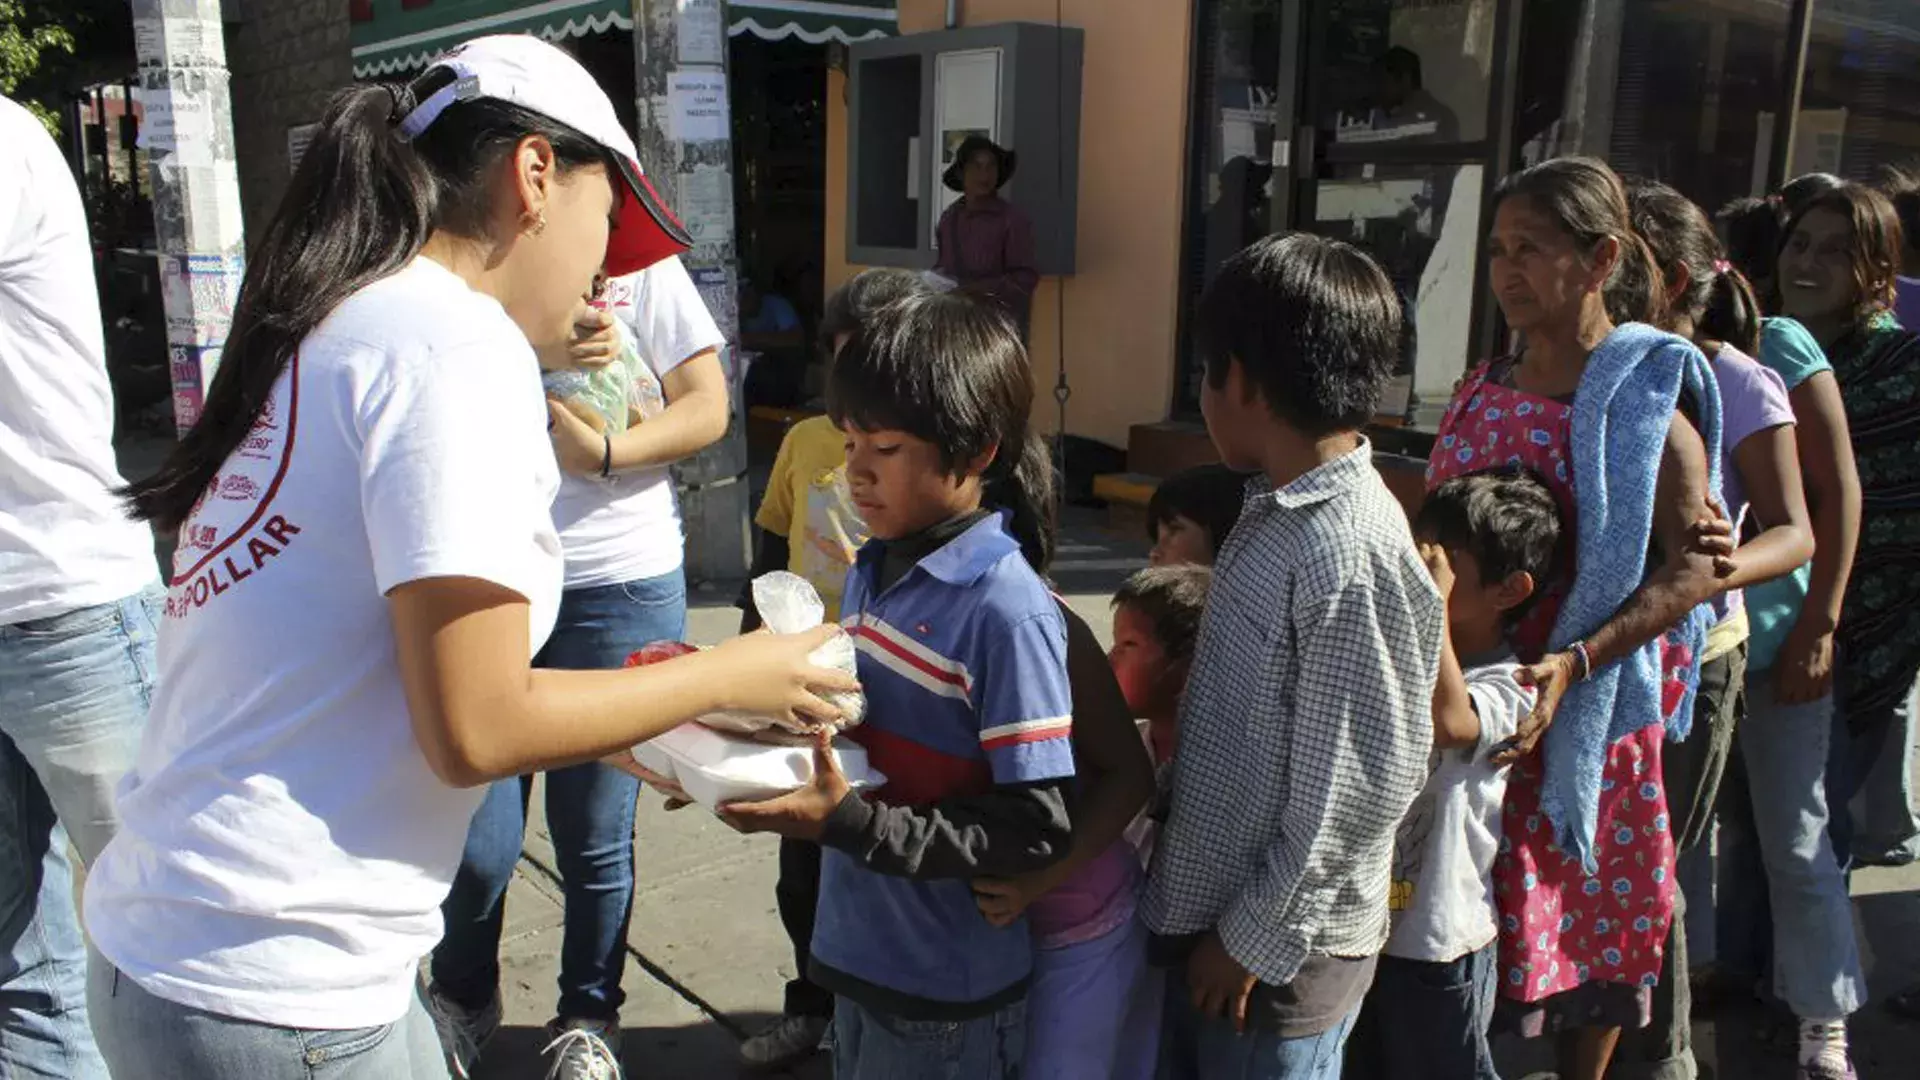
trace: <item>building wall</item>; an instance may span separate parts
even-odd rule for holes
[[[227,46],[241,195],[249,237],[257,236],[275,209],[289,179],[288,128],[318,121],[332,92],[352,83],[347,5],[336,0],[251,0],[242,7],[244,19],[229,30]]]
[[[1048,432],[1058,424],[1051,393],[1060,365],[1064,308],[1064,349],[1072,394],[1067,413],[1067,430],[1124,447],[1129,425],[1165,419],[1172,396],[1185,181],[1191,0],[1061,0],[1062,22],[1085,30],[1076,275],[1043,280],[1032,306],[1031,348],[1041,400],[1035,419]],[[829,80],[825,264],[827,290],[835,288],[862,268],[846,262],[847,138],[844,76],[836,72]],[[1051,0],[963,0],[962,26],[1010,21],[1054,22],[1056,6]],[[903,34],[944,29],[945,0],[899,0],[899,28]]]

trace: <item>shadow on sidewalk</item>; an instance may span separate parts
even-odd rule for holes
[[[734,1077],[767,1077],[773,1080],[829,1080],[832,1071],[827,1056],[822,1054],[792,1069],[773,1073],[750,1073],[737,1064],[738,1040],[730,1030],[710,1021],[690,1027],[640,1026],[624,1030],[621,1061],[627,1080],[716,1080]],[[549,1040],[544,1027],[506,1026],[488,1043],[484,1057],[473,1073],[472,1080],[526,1080],[546,1076],[553,1060],[542,1056]],[[745,1031],[758,1031],[778,1018],[768,1013],[750,1013],[727,1018]]]

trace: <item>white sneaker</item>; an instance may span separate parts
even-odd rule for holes
[[[485,1045],[499,1029],[502,1021],[502,1002],[497,992],[487,1005],[477,1010],[467,1009],[441,993],[437,987],[430,984],[425,995],[425,1002],[451,1071],[462,1080],[466,1080]]]
[[[1850,1059],[1845,1021],[1824,1022],[1801,1020],[1800,1025],[1797,1080],[1856,1080],[1856,1074]]]
[[[542,1053],[556,1055],[546,1080],[621,1080],[622,1074],[618,1057],[622,1034],[617,1024],[579,1019],[559,1020],[547,1028],[551,1040]]]
[[[831,1026],[828,1018],[804,1016],[784,1016],[741,1044],[740,1059],[745,1067],[758,1071],[772,1071],[790,1066],[806,1059],[826,1048]]]

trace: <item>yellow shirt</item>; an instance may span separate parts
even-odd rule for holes
[[[869,537],[849,494],[845,473],[844,435],[825,415],[805,419],[788,431],[778,451],[765,495],[755,518],[756,526],[786,538],[789,544],[789,570],[811,582],[825,601],[827,618],[837,622],[846,578],[858,549]]]

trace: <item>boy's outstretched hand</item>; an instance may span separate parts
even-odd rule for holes
[[[767,800],[726,804],[717,811],[722,820],[741,833],[771,832],[788,838],[818,842],[822,835],[827,820],[852,789],[839,766],[831,748],[832,732],[824,728],[815,735],[813,776],[808,784],[792,792]]]
[[[1188,959],[1187,978],[1193,1006],[1203,1015],[1224,1017],[1234,1023],[1237,1032],[1244,1034],[1247,1029],[1247,1013],[1249,997],[1258,980],[1229,954],[1217,931],[1209,931],[1202,938]]]

